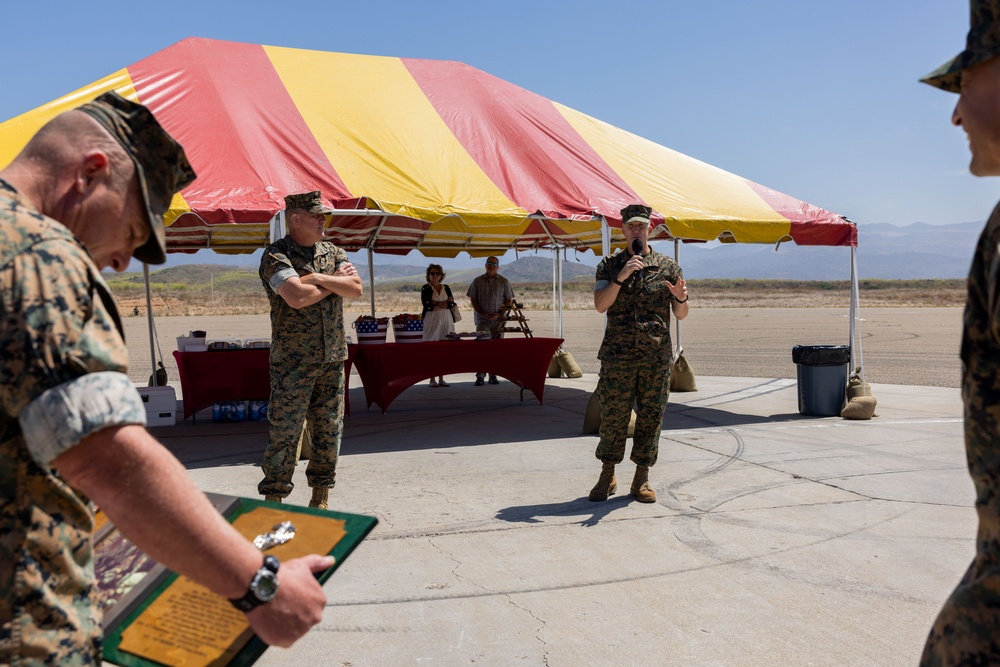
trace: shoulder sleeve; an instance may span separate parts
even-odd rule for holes
[[[475,298],[478,292],[476,286],[478,278],[476,278],[471,281],[467,290],[466,295],[471,298]]]
[[[338,246],[333,246],[334,254],[334,270],[344,263],[349,263],[350,261],[346,251]]]
[[[986,304],[989,330],[994,344],[1000,346],[1000,234],[995,231],[986,244],[985,252],[987,264],[986,285]]]
[[[511,282],[504,277],[505,295],[505,300],[511,300],[515,298],[515,296]]]
[[[599,263],[596,269],[595,276],[595,281],[604,281],[609,282],[611,281],[610,266],[611,257],[604,257]]]
[[[100,294],[107,289],[99,273],[82,248],[63,239],[39,243],[33,250],[18,255],[0,271],[0,308],[6,324],[0,331],[0,401],[8,416],[22,419],[38,404],[38,398],[60,386],[84,387],[91,374],[114,377],[111,383],[98,383],[109,391],[86,390],[69,392],[59,404],[65,410],[57,412],[53,405],[44,410],[52,419],[78,413],[84,403],[108,403],[118,401],[125,386],[139,399],[127,377],[127,350],[116,324],[112,305],[106,306]],[[84,427],[78,419],[65,419],[61,425],[66,434],[62,441],[74,444],[91,432],[118,422],[110,415],[121,407],[114,405],[101,414],[91,414],[89,426]],[[140,419],[131,410],[129,420]]]
[[[279,248],[272,246],[265,250],[261,260],[259,274],[262,281],[276,293],[278,289],[288,278],[298,275],[286,254]]]

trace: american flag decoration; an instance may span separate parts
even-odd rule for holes
[[[401,322],[394,322],[394,329],[395,341],[398,343],[413,343],[422,342],[423,338],[423,320],[419,319],[407,319]]]
[[[358,336],[358,344],[383,344],[386,342],[387,330],[387,320],[380,323],[377,319],[358,319],[353,324]]]

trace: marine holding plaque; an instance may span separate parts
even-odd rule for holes
[[[109,91],[77,109],[64,112],[42,127],[0,175],[0,323],[0,554],[0,665],[30,661],[54,664],[96,664],[102,660],[102,612],[93,591],[93,500],[134,547],[167,567],[187,575],[268,643],[288,647],[321,619],[326,597],[315,575],[330,570],[335,560],[314,550],[282,560],[276,576],[280,584],[273,599],[244,614],[224,600],[242,598],[264,564],[264,556],[214,508],[189,477],[181,464],[145,430],[146,410],[130,379],[120,317],[101,274],[102,269],[126,270],[131,256],[151,265],[164,263],[166,247],[163,217],[174,195],[196,177],[182,149],[146,108]]]

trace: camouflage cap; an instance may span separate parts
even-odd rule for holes
[[[1000,54],[1000,0],[970,0],[970,29],[967,35],[966,48],[960,54],[920,80],[925,83],[949,92],[960,92],[962,70],[984,62]]]
[[[286,209],[302,209],[310,213],[328,215],[333,212],[323,204],[322,199],[321,191],[313,191],[308,193],[294,194],[287,195],[284,197]]]
[[[635,204],[627,206],[620,211],[623,225],[629,224],[632,220],[637,219],[641,220],[647,224],[649,223],[652,212],[651,208],[643,205]]]
[[[167,133],[145,106],[126,99],[110,90],[79,108],[100,123],[124,149],[135,164],[139,186],[146,208],[147,217],[151,232],[149,240],[133,252],[135,258],[148,264],[163,264],[166,260],[166,244],[163,216],[168,209],[174,194],[192,182],[196,176],[180,144]]]

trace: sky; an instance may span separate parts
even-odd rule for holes
[[[461,61],[553,100],[748,179],[850,218],[857,223],[944,224],[984,220],[1000,195],[1000,181],[972,177],[967,171],[969,156],[964,132],[949,123],[957,96],[919,83],[918,79],[962,50],[968,28],[968,2],[952,0],[841,0],[833,4],[795,0],[617,0],[392,1],[388,0],[261,2],[257,0],[154,3],[113,0],[82,2],[35,0],[4,7],[7,29],[0,43],[6,93],[0,97],[0,121],[21,114],[191,36],[326,51]]]

